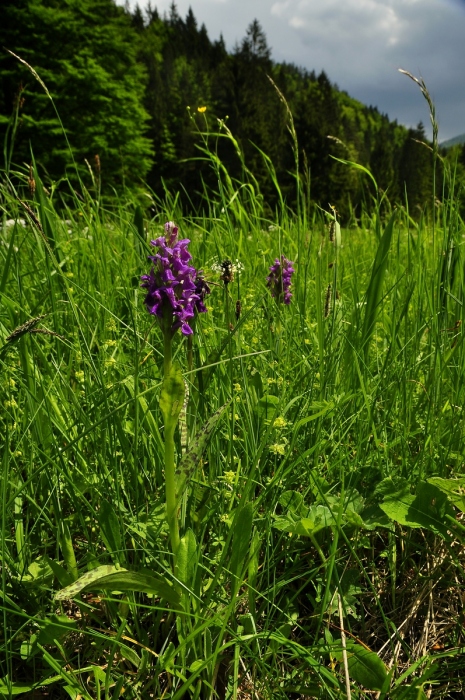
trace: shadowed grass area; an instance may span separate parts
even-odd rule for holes
[[[5,176],[2,186],[0,345],[2,473],[0,696],[110,698],[370,698],[390,698],[463,697],[463,564],[464,458],[463,225],[453,193],[436,209],[434,227],[428,214],[413,222],[405,208],[375,207],[350,228],[340,229],[335,212],[313,210],[300,190],[298,216],[282,205],[274,217],[266,216],[261,197],[247,171],[241,183],[233,182],[210,152],[219,180],[218,192],[208,194],[208,215],[184,217],[175,197],[155,203],[151,220],[130,200],[105,205],[87,195],[64,204],[44,190],[35,170],[35,196],[24,194],[28,175],[17,173],[14,186]],[[189,393],[176,439],[176,463],[191,448],[187,483],[178,509],[182,548],[174,580],[165,513],[164,422],[159,403],[163,371],[162,330],[144,308],[139,276],[148,271],[149,240],[161,236],[165,220],[175,220],[212,289],[206,313],[196,319],[192,345],[178,333],[172,347]],[[282,254],[295,263],[290,306],[272,300],[265,282],[271,263]],[[212,267],[225,260],[242,262],[243,270],[226,284]],[[221,407],[226,407],[208,427],[204,446],[196,446],[195,435]]]

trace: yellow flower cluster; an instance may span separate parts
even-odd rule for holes
[[[288,424],[288,423],[281,415],[274,420],[273,425],[274,428],[281,429],[285,428]]]
[[[234,484],[236,477],[236,473],[233,471],[226,471],[223,476],[224,481],[230,485]]]
[[[274,443],[276,444],[271,445],[269,449],[273,454],[280,455],[284,455],[286,446],[285,444]]]

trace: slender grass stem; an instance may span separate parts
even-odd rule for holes
[[[173,567],[174,572],[176,573],[176,557],[180,540],[178,519],[177,515],[178,511],[178,505],[176,496],[175,457],[175,443],[174,439],[175,427],[175,422],[171,422],[165,426],[164,441],[165,484],[166,502],[166,515],[169,528],[170,536],[171,549],[174,556]],[[172,333],[170,328],[166,328],[163,333],[164,343],[164,374],[165,380],[169,377],[172,367]]]

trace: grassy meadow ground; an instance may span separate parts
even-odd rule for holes
[[[129,199],[105,205],[96,197],[75,198],[68,210],[37,181],[33,198],[24,185],[3,183],[0,253],[1,559],[0,697],[109,698],[274,698],[463,698],[465,693],[464,576],[465,501],[464,450],[465,348],[463,330],[465,229],[453,194],[436,209],[435,216],[410,217],[405,208],[377,207],[340,231],[332,222],[333,212],[310,211],[302,195],[298,214],[281,207],[275,216],[266,215],[253,187],[237,186],[220,173],[225,186],[205,217],[183,217],[174,199],[156,205],[150,220]],[[165,220],[177,221],[182,237],[190,238],[193,260],[212,284],[207,313],[197,317],[192,345],[178,333],[173,347],[190,394],[176,439],[177,461],[203,425],[222,407],[203,449],[192,450],[194,467],[178,510],[185,557],[174,581],[165,511],[163,419],[159,404],[163,367],[162,332],[144,307],[139,276],[148,271],[149,240],[162,235]],[[290,307],[275,303],[264,283],[269,267],[281,253],[296,263]],[[243,263],[243,270],[226,286],[211,265],[226,259]]]

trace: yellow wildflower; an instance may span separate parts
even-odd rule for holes
[[[279,429],[285,428],[288,424],[288,422],[281,416],[280,416],[275,419],[273,423],[273,427]]]
[[[270,451],[275,454],[278,455],[284,455],[286,446],[287,445],[283,444],[276,443],[270,446]]]

